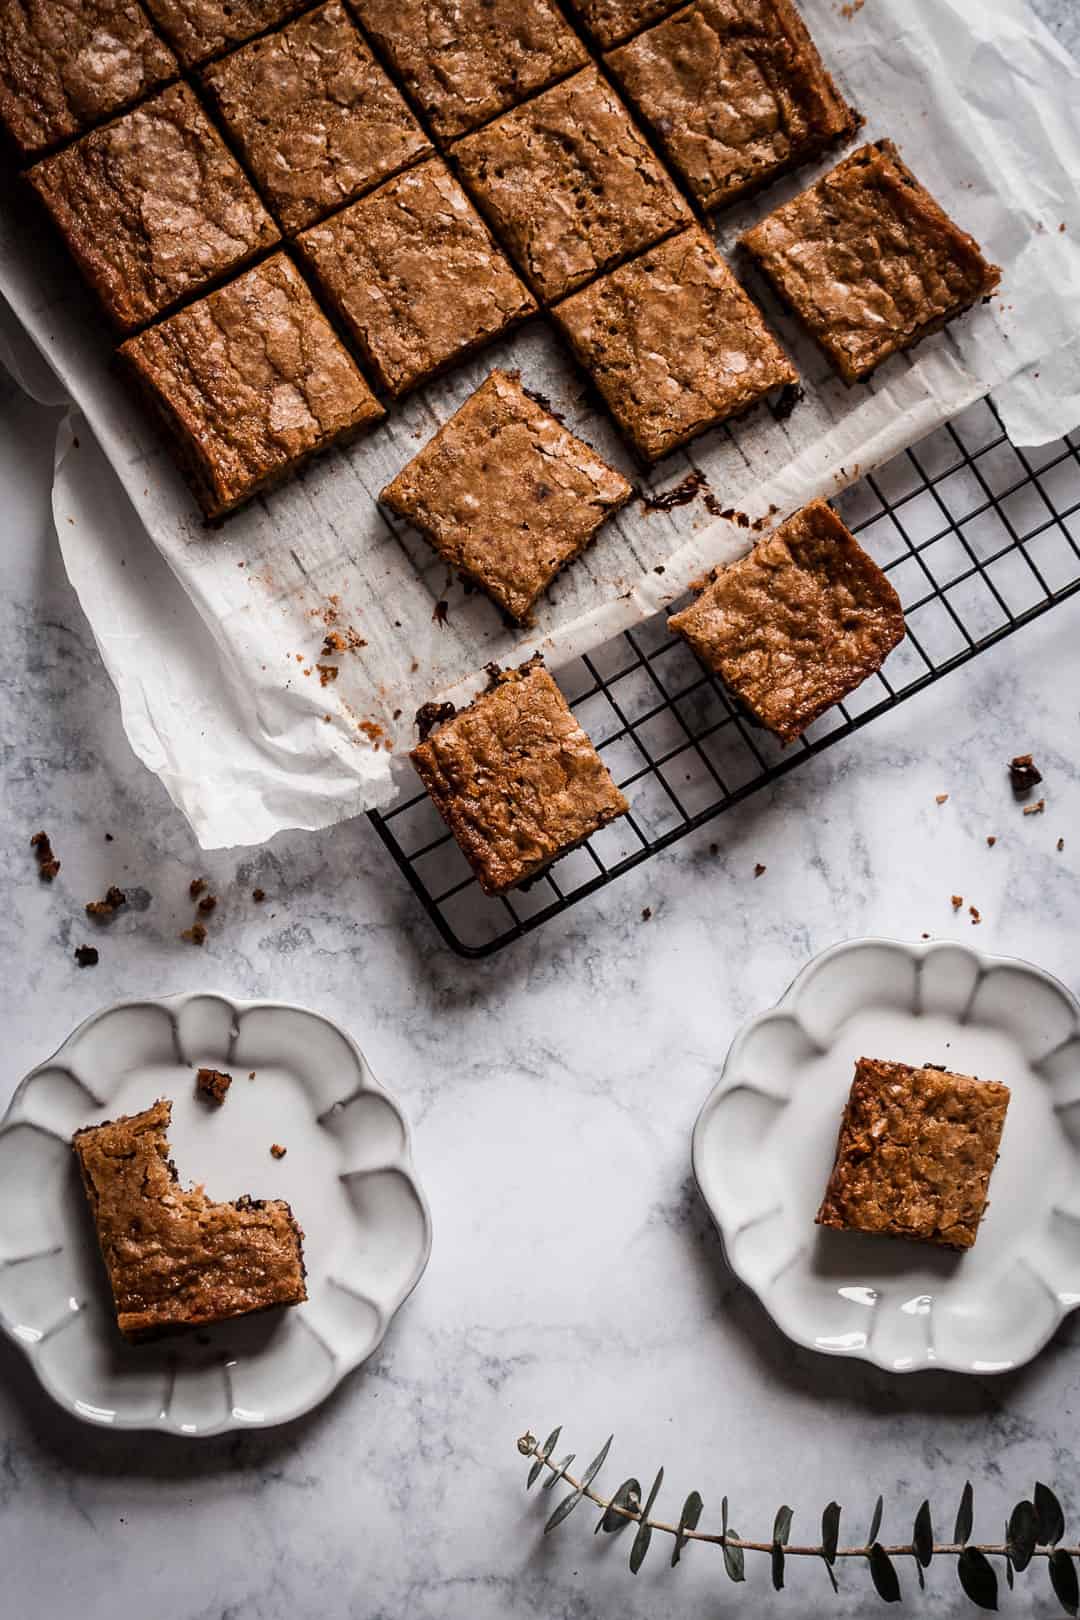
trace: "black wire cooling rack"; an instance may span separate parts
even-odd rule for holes
[[[1080,589],[1080,433],[1035,451],[1014,448],[990,402],[984,400],[839,496],[836,504],[850,527],[889,575],[903,602],[908,634],[884,667],[788,748],[745,721],[715,679],[658,616],[558,672],[559,683],[631,805],[629,812],[522,890],[495,899],[484,896],[456,844],[422,789],[401,799],[389,812],[370,816],[381,837],[447,944],[464,956],[485,956],[517,939],[946,674]]]

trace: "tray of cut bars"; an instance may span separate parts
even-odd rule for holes
[[[213,843],[266,835],[276,788],[288,777],[292,804],[318,779],[317,825],[391,800],[391,760],[408,755],[487,891],[516,887],[626,807],[547,670],[660,610],[753,722],[788,742],[881,665],[904,631],[895,591],[824,499],[997,384],[1025,380],[1046,330],[1033,314],[1066,249],[1020,243],[1008,204],[1015,175],[974,144],[961,74],[949,88],[920,45],[947,39],[927,0],[880,0],[897,30],[888,62],[870,25],[810,0],[396,0],[335,0],[306,10],[291,0],[0,0],[0,114],[8,162],[0,218],[0,287],[81,408],[149,533],[211,630],[233,693],[243,696],[266,767],[232,783],[223,746],[215,821],[212,782],[189,784]],[[941,155],[933,136],[952,126],[957,150]]]

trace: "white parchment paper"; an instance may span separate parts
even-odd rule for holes
[[[387,520],[375,495],[496,364],[516,367],[590,443],[635,477],[613,426],[590,402],[554,337],[539,320],[395,408],[373,436],[313,464],[303,477],[208,533],[156,433],[110,369],[110,344],[72,269],[16,199],[0,199],[0,288],[15,318],[0,355],[40,398],[55,387],[39,360],[44,355],[76,410],[59,436],[53,508],[65,562],[118,691],[132,747],[160,777],[205,847],[258,843],[285,827],[320,828],[392,798],[392,758],[411,744],[415,708],[435,695],[467,693],[487,661],[518,659],[539,647],[555,667],[674,601],[699,571],[746,549],[747,530],[710,516],[702,500],[664,514],[632,502],[540,603],[533,632],[510,631],[483,595],[467,594],[420,538]],[[719,503],[756,518],[838,490],[992,389],[1016,443],[1054,440],[1080,422],[1080,70],[1019,0],[870,0],[849,16],[831,0],[800,0],[825,57],[868,120],[860,140],[891,135],[916,173],[1004,269],[1001,297],[880,370],[870,385],[847,389],[759,285],[749,282],[801,369],[807,397],[783,423],[763,411],[670,457],[647,482],[665,489],[699,467]],[[720,217],[718,243],[727,251],[740,231],[810,179],[807,171]],[[324,637],[333,633],[364,646],[324,657]]]

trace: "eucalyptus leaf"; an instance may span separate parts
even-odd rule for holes
[[[671,1566],[675,1567],[680,1560],[682,1550],[688,1541],[684,1531],[697,1529],[703,1507],[703,1501],[698,1491],[691,1491],[684,1504],[680,1518],[671,1559]]]
[[[1037,1513],[1034,1504],[1027,1500],[1023,1500],[1015,1506],[1009,1519],[1006,1534],[1010,1560],[1017,1571],[1023,1571],[1030,1562],[1037,1542],[1039,1526]]]
[[[913,1531],[913,1547],[918,1564],[922,1568],[928,1567],[933,1557],[934,1537],[930,1505],[925,1499],[916,1514]]]
[[[561,1425],[555,1428],[547,1438],[538,1453],[539,1457],[545,1461],[549,1458],[552,1453],[561,1433]]]
[[[794,1510],[785,1505],[778,1509],[774,1522],[772,1539],[774,1544],[785,1545],[789,1539]]]
[[[579,1486],[568,1496],[561,1501],[550,1516],[544,1526],[545,1535],[562,1523],[576,1507],[584,1495],[587,1488],[604,1463],[614,1438],[610,1435],[601,1451],[589,1466]],[[557,1440],[560,1430],[555,1430],[552,1440]]]
[[[839,1586],[834,1572],[829,1562],[825,1560],[825,1568],[834,1593],[839,1594]]]
[[[641,1512],[641,1517],[631,1550],[630,1559],[630,1571],[636,1574],[642,1563],[650,1545],[652,1534],[652,1527],[647,1521],[663,1480],[664,1470],[660,1467]]]
[[[602,1530],[607,1533],[616,1533],[624,1529],[631,1521],[625,1514],[613,1511],[617,1508],[625,1508],[635,1513],[639,1512],[641,1499],[641,1488],[638,1479],[630,1477],[618,1488],[597,1524],[594,1534]]]
[[[583,1490],[579,1487],[562,1500],[557,1506],[549,1517],[544,1526],[544,1535],[548,1534],[562,1523],[576,1507],[583,1497]]]
[[[875,1505],[867,1538],[869,1544],[877,1543],[883,1515],[883,1497],[879,1494]]]
[[[722,1534],[726,1535],[728,1527],[728,1499],[725,1494],[722,1499],[721,1515],[722,1517]]]
[[[603,1465],[613,1442],[613,1435],[611,1435],[587,1469],[582,1481],[582,1490],[589,1486]]]
[[[1076,1616],[1080,1607],[1080,1588],[1078,1584],[1076,1568],[1071,1556],[1061,1548],[1055,1548],[1048,1560],[1050,1578],[1053,1590],[1065,1611],[1072,1616]]]
[[[901,1602],[901,1591],[898,1576],[893,1562],[879,1543],[875,1541],[870,1548],[868,1559],[871,1576],[874,1586],[882,1600],[888,1603]]]
[[[841,1506],[832,1500],[823,1511],[821,1529],[823,1556],[827,1564],[831,1566],[835,1561],[838,1543],[841,1514]]]
[[[778,1541],[773,1541],[771,1549],[771,1571],[772,1585],[776,1591],[784,1590],[785,1556],[783,1545]]]
[[[739,1532],[733,1528],[729,1532],[725,1524],[722,1548],[725,1570],[730,1580],[734,1582],[741,1582],[745,1580],[745,1559],[743,1549],[729,1544],[726,1538],[729,1534],[739,1540]]]
[[[956,1519],[953,1539],[956,1544],[965,1545],[971,1536],[973,1525],[973,1489],[969,1480],[964,1486]]]
[[[566,1471],[575,1459],[576,1454],[571,1453],[553,1466],[553,1470],[541,1488],[545,1491],[551,1490],[564,1475]]]
[[[544,1462],[542,1458],[537,1456],[531,1466],[527,1478],[527,1489],[530,1489],[536,1481],[542,1471],[544,1466]]]
[[[1038,1521],[1038,1541],[1040,1545],[1055,1546],[1063,1537],[1065,1530],[1064,1514],[1058,1498],[1050,1488],[1037,1481],[1034,1491],[1034,1505]]]
[[[1012,1558],[1006,1554],[1005,1567],[1006,1565],[1006,1582],[1010,1592],[1014,1587],[1014,1566]]]
[[[959,1581],[967,1597],[981,1609],[997,1611],[998,1583],[996,1573],[984,1554],[975,1547],[965,1545],[958,1559],[957,1570]]]

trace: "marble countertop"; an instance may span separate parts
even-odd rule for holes
[[[864,1524],[878,1490],[886,1494],[885,1534],[902,1537],[923,1494],[950,1520],[964,1479],[976,1481],[976,1522],[992,1534],[1035,1476],[1054,1482],[1069,1513],[1080,1510],[1080,1470],[1068,1431],[1080,1394],[1080,1324],[1069,1322],[1033,1365],[1009,1377],[893,1376],[793,1348],[731,1277],[689,1176],[689,1130],[736,1027],[774,1001],[810,954],[856,933],[967,938],[987,950],[1030,957],[1080,991],[1075,943],[1080,901],[1080,689],[1075,678],[1080,599],[1076,599],[491,961],[466,963],[444,949],[364,820],[319,835],[283,835],[256,853],[202,855],[160,786],[130,755],[113,692],[56,554],[48,498],[54,414],[0,386],[0,456],[5,564],[0,616],[0,735],[6,796],[2,920],[6,1057],[0,1099],[90,1011],[119,996],[199,988],[304,1002],[347,1024],[409,1113],[436,1232],[431,1266],[378,1354],[313,1415],[282,1429],[191,1443],[91,1430],[53,1408],[16,1352],[0,1346],[0,1557],[6,1613],[52,1620],[109,1620],[150,1612],[159,1620],[522,1620],[735,1612],[715,1549],[692,1549],[675,1573],[659,1545],[636,1580],[584,1510],[547,1541],[514,1440],[562,1422],[566,1447],[587,1458],[615,1431],[608,1481],[667,1470],[659,1508],[671,1518],[696,1486],[711,1524],[726,1492],[742,1529],[766,1536],[782,1499],[807,1534],[832,1496]],[[818,1567],[790,1567],[786,1597],[774,1597],[760,1562],[736,1604],[742,1615],[864,1611],[869,1582],[852,1571],[834,1601]],[[85,935],[82,903],[118,881],[135,902],[100,941],[101,964],[80,972],[71,955]],[[1047,813],[1024,819],[1007,792],[1002,760],[1031,749],[1046,773]],[[206,873],[221,901],[203,951],[181,942],[194,874]],[[64,868],[52,888],[38,883],[26,840],[41,825],[51,832]],[[934,1568],[925,1613],[961,1612],[953,1576]],[[1073,0],[1039,4],[1068,44],[1080,36]],[[1010,1613],[1046,1612],[1039,1578],[1007,1600]],[[954,892],[979,906],[979,929],[949,904]]]

